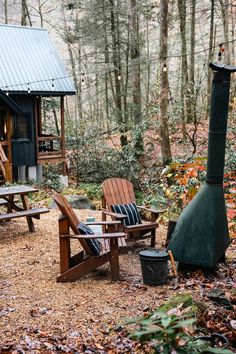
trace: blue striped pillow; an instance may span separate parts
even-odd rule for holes
[[[141,224],[141,220],[139,212],[135,203],[131,203],[129,204],[122,204],[112,205],[111,207],[113,212],[121,214],[127,215],[125,219],[124,217],[124,222],[125,226],[129,226],[139,224]]]
[[[100,242],[96,239],[85,239],[85,241],[90,249],[93,255],[99,255],[100,251]],[[77,228],[80,234],[83,235],[90,235],[94,234],[94,233],[90,227],[89,227],[85,224],[81,222],[80,222]]]

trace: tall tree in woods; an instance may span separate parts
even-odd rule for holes
[[[213,51],[214,35],[214,25],[215,7],[215,0],[211,0],[210,15],[210,23],[209,40],[209,44],[208,63],[209,63],[212,61],[213,57],[214,49]],[[209,112],[210,104],[210,97],[211,83],[211,79],[212,71],[208,66],[207,83],[207,113]]]
[[[26,26],[28,24],[31,26],[32,26],[32,23],[30,15],[28,8],[27,0],[22,0],[21,3],[21,24],[22,26]],[[27,21],[28,18],[28,22]]]
[[[107,70],[106,70],[104,74],[105,98],[105,102],[106,122],[106,128],[108,132],[109,134],[110,132],[110,118],[109,97],[109,80],[111,84],[111,88],[113,89],[111,74],[110,65],[109,47],[108,42],[108,31],[107,20],[106,7],[105,0],[102,0],[102,13],[103,15],[102,19],[104,35],[104,56],[105,66]],[[113,95],[114,97],[114,93],[113,91]]]
[[[187,54],[186,33],[186,0],[178,0],[178,4],[179,18],[180,23],[181,45],[181,116],[182,130],[183,138],[186,139],[187,137],[186,129],[187,111],[186,107],[188,107],[187,97],[188,95],[188,73]]]
[[[160,136],[161,146],[162,160],[164,165],[169,163],[171,160],[171,153],[169,135],[167,109],[168,111],[168,75],[166,63],[168,52],[168,0],[162,0],[160,4],[160,38],[159,42],[160,50],[160,93],[159,95],[160,113],[159,117],[160,121]]]
[[[61,0],[62,26],[62,36],[67,46],[67,50],[68,52],[71,71],[74,84],[77,94],[77,101],[75,117],[76,123],[76,134],[77,132],[77,113],[78,111],[79,122],[80,126],[83,120],[83,116],[82,112],[83,108],[81,98],[81,81],[78,80],[81,78],[81,61],[80,57],[81,57],[80,35],[80,30],[78,22],[78,10],[76,6],[73,6],[72,9],[66,4],[64,0]],[[71,28],[71,23],[68,24],[68,19],[74,14],[74,28]],[[78,76],[78,71],[80,72]],[[79,71],[78,69],[79,65]]]
[[[120,137],[121,145],[124,146],[127,144],[127,135],[126,137],[127,129],[127,125],[125,121],[125,117],[122,108],[122,84],[123,80],[122,75],[121,50],[121,42],[120,27],[119,4],[119,0],[115,4],[115,0],[109,0],[110,4],[110,20],[112,44],[112,57],[114,68],[114,80],[115,94],[116,116],[120,131]]]
[[[190,104],[191,104],[190,108],[190,112],[192,120],[194,123],[196,120],[196,107],[195,86],[195,40],[196,23],[195,25],[196,17],[195,19],[196,13],[196,0],[191,0],[191,25],[190,50],[190,59],[191,57],[190,64],[189,84]]]
[[[231,3],[230,6],[230,26],[231,36],[233,40],[235,38],[235,34],[236,18],[236,9],[235,4]],[[235,58],[235,44],[236,43],[232,42],[231,50],[231,54],[232,58]]]
[[[134,145],[135,151],[138,157],[143,151],[142,123],[142,114],[141,91],[140,63],[140,48],[139,37],[140,39],[139,30],[139,13],[137,7],[137,0],[130,0],[130,34],[131,40],[130,47],[131,67],[132,85],[133,107],[133,113],[135,129],[134,140]]]
[[[4,8],[4,16],[5,22],[4,20],[5,24],[8,24],[8,0],[4,0],[3,6]]]
[[[229,0],[219,0],[220,2],[222,17],[223,26],[224,40],[224,62],[229,65],[230,63],[231,58],[230,57],[230,52],[229,33]]]

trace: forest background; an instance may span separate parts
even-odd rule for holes
[[[52,40],[65,64],[76,89],[76,97],[68,97],[66,101],[66,135],[69,171],[71,178],[77,185],[82,182],[101,183],[106,177],[119,176],[131,179],[143,194],[146,204],[171,207],[173,212],[183,208],[196,193],[205,176],[205,166],[207,150],[207,129],[210,103],[211,73],[208,64],[212,61],[235,65],[235,43],[236,1],[224,0],[210,1],[182,0],[145,1],[133,0],[24,0],[20,1],[6,0],[0,2],[1,23],[16,25],[43,27],[49,31]],[[231,194],[235,192],[235,123],[236,95],[235,76],[232,75],[226,161],[226,183],[230,220],[235,220],[235,204]],[[60,127],[57,118],[58,101],[52,98],[44,102],[44,130],[48,133],[59,133]],[[57,174],[52,166],[48,166],[45,171],[48,185],[53,188],[58,186]],[[99,194],[99,189],[94,185],[89,190],[90,194]]]
[[[63,60],[76,89],[76,95],[66,98],[65,112],[68,167],[71,188],[63,190],[64,194],[86,194],[92,199],[101,200],[101,182],[108,177],[124,177],[136,184],[137,202],[167,209],[160,220],[159,245],[164,245],[168,219],[176,217],[197,192],[205,177],[208,137],[207,133],[210,109],[211,75],[209,65],[211,61],[235,65],[235,52],[236,0],[56,0],[0,0],[0,24],[42,27],[47,29],[59,55]],[[142,285],[141,274],[137,252],[130,252],[122,258],[123,282],[97,281],[107,275],[103,272],[97,277],[84,279],[82,284],[67,283],[64,287],[54,281],[59,267],[57,243],[57,210],[51,210],[44,222],[40,219],[40,226],[35,237],[20,236],[19,230],[24,230],[24,223],[18,228],[14,224],[4,225],[2,254],[0,258],[6,279],[1,283],[6,304],[0,311],[3,319],[2,339],[0,345],[7,352],[41,350],[76,352],[124,353],[129,351],[140,353],[140,344],[127,338],[127,330],[123,327],[110,331],[120,320],[137,314],[145,316],[159,304],[173,296],[179,291],[189,291],[201,304],[206,301],[208,305],[204,315],[199,316],[201,329],[205,327],[207,334],[217,332],[225,334],[229,339],[231,348],[235,348],[235,322],[228,298],[232,301],[235,311],[235,239],[231,243],[227,264],[220,264],[218,274],[208,275],[200,271],[193,274],[181,273],[164,287],[147,287]],[[224,183],[230,234],[232,238],[236,237],[236,150],[236,94],[235,75],[232,75],[230,95]],[[45,133],[60,135],[59,102],[53,98],[43,98],[43,128]],[[44,166],[44,186],[34,202],[40,202],[50,194],[52,189],[59,189],[59,173],[54,165]],[[222,290],[221,295],[226,294],[225,303],[212,305],[208,297],[208,290]],[[181,305],[174,304],[172,315],[186,314],[181,296]],[[175,326],[170,317],[162,321],[169,330]],[[178,334],[174,333],[173,340],[182,347]],[[211,353],[223,353],[220,348],[211,348]],[[186,352],[199,352],[194,341],[195,349]]]

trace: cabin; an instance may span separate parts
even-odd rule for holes
[[[62,175],[66,175],[65,128],[65,119],[64,115],[65,95],[75,95],[75,88],[64,66],[51,42],[48,32],[44,29],[40,28],[6,25],[0,25],[0,153],[0,183],[29,179],[41,180],[42,174],[42,165],[46,163],[56,163],[60,165]]]

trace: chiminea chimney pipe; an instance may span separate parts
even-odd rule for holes
[[[227,127],[228,105],[229,101],[230,81],[231,72],[236,71],[236,68],[231,67],[224,65],[218,65],[211,63],[209,66],[211,67],[214,73],[212,84],[211,103],[209,127],[208,139],[208,152],[207,171],[206,182],[212,184],[223,184],[225,150]]]
[[[236,67],[226,65],[210,63],[210,66],[213,71],[210,118],[209,123],[209,132],[208,155],[206,182],[197,194],[182,212],[179,218],[167,249],[172,250],[175,259],[181,263],[210,268],[214,268],[221,257],[222,257],[230,242],[224,196],[223,185],[225,150],[227,127],[228,107],[229,101],[230,79],[231,73],[236,71]]]

